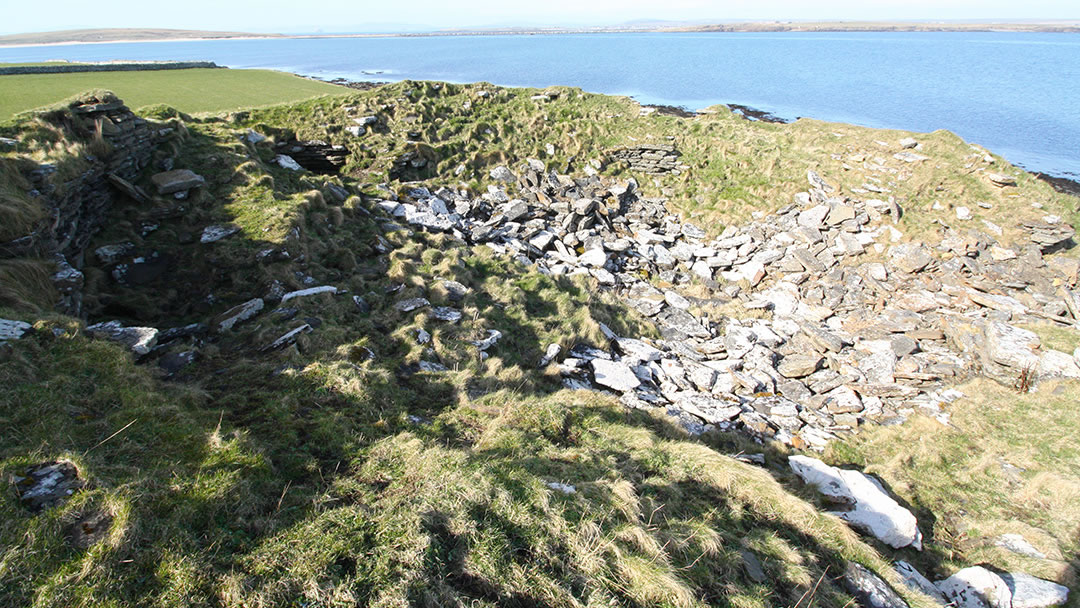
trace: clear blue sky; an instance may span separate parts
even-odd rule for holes
[[[1080,3],[1076,0],[787,0],[546,0],[539,2],[512,0],[320,0],[186,0],[180,3],[139,0],[116,0],[96,5],[80,0],[51,0],[41,3],[3,0],[0,34],[68,29],[118,27],[143,27],[292,33],[321,31],[332,32],[479,27],[558,25],[615,25],[637,20],[712,21],[753,20],[895,20],[1080,19]]]

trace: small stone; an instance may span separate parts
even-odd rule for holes
[[[437,362],[421,361],[418,364],[419,371],[433,373],[437,373],[449,371],[447,367]]]
[[[971,220],[973,217],[971,210],[965,206],[958,206],[955,210],[956,216],[958,220],[965,221]]]
[[[457,323],[463,316],[461,311],[448,307],[434,307],[432,310],[432,317],[438,320],[451,323]]]
[[[488,330],[488,337],[483,340],[477,341],[471,341],[470,343],[475,346],[481,351],[485,351],[496,344],[498,340],[502,337],[502,333],[497,330]]]
[[[160,195],[165,195],[172,194],[204,186],[206,182],[204,178],[187,169],[180,169],[156,174],[150,178]]]
[[[900,560],[895,563],[894,568],[908,588],[927,595],[944,605],[946,601],[940,590],[929,580],[924,576],[913,566],[906,561]]]
[[[947,579],[934,583],[946,599],[958,608],[1012,608],[1012,593],[1007,584],[998,574],[979,566],[962,569]]]
[[[108,265],[114,264],[124,257],[132,255],[135,250],[135,245],[129,242],[115,244],[102,246],[93,251],[101,264]]]
[[[821,356],[815,353],[808,353],[804,354],[796,354],[785,356],[777,367],[777,371],[786,378],[800,378],[808,376],[816,371],[824,360]]]
[[[278,155],[274,158],[274,162],[283,168],[295,171],[299,171],[303,170],[303,167],[291,157],[287,155]]]
[[[73,494],[84,487],[84,482],[79,476],[75,465],[66,461],[55,461],[37,465],[29,468],[21,475],[15,477],[15,489],[21,503],[33,512],[56,506],[65,501]]]
[[[843,581],[845,588],[858,600],[858,605],[864,608],[909,608],[908,604],[891,588],[887,582],[865,567],[854,562],[848,561],[845,566]]]
[[[463,300],[467,294],[469,290],[465,285],[459,282],[451,280],[444,280],[440,282],[442,288],[446,290],[449,299],[453,302],[459,302]]]
[[[225,224],[227,225],[212,225],[205,228],[202,233],[200,240],[201,243],[206,244],[216,242],[240,232],[239,226]]]
[[[576,493],[576,489],[573,485],[557,482],[548,482],[547,486],[552,489],[563,493],[563,494],[570,495]]]
[[[223,313],[214,321],[218,332],[230,330],[236,325],[245,321],[257,315],[264,307],[265,304],[262,298],[256,298],[234,307]]]
[[[294,298],[303,297],[325,293],[336,294],[338,290],[333,286],[319,286],[306,289],[290,292],[283,295],[281,299],[281,303],[284,303]]]
[[[142,356],[148,354],[157,343],[158,330],[150,327],[124,327],[118,320],[90,325],[86,329],[91,336],[99,337],[126,345],[134,354]]]
[[[262,349],[265,352],[279,349],[294,343],[299,335],[313,331],[313,327],[306,323],[287,332]]]
[[[538,366],[540,368],[544,368],[551,364],[561,352],[562,348],[559,344],[553,343],[548,346],[543,357]]]
[[[425,307],[430,306],[430,302],[424,298],[412,298],[400,301],[395,304],[395,309],[400,312],[407,313]]]
[[[1020,555],[1037,559],[1046,559],[1047,556],[1032,545],[1020,534],[1003,534],[995,540],[995,545]]]
[[[498,166],[490,171],[490,177],[495,180],[506,183],[511,183],[516,181],[516,177],[510,169],[505,166]]]
[[[11,340],[16,340],[21,338],[33,328],[29,323],[14,320],[0,319],[0,342]]]
[[[1011,608],[1043,608],[1065,604],[1068,600],[1069,591],[1067,587],[1023,573],[1007,573],[999,575],[1008,587],[1012,595]]]
[[[580,264],[597,268],[603,267],[607,263],[608,255],[603,249],[598,248],[589,250],[577,258]]]
[[[990,182],[999,187],[1016,186],[1017,184],[1016,178],[1006,175],[998,173],[988,173],[986,175]]]
[[[900,140],[899,144],[902,149],[913,149],[917,147],[919,143],[916,139],[909,137]]]

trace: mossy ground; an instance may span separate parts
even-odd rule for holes
[[[790,480],[781,447],[767,446],[769,470],[747,466],[726,455],[761,447],[732,436],[692,441],[660,415],[627,411],[605,395],[562,390],[557,373],[535,368],[548,344],[603,343],[599,322],[626,336],[652,335],[645,320],[583,279],[552,278],[442,235],[379,230],[370,214],[381,182],[412,132],[420,130],[430,165],[438,183],[480,191],[492,166],[539,157],[553,169],[578,169],[610,147],[674,137],[691,170],[679,176],[637,176],[648,193],[670,196],[674,207],[713,234],[757,211],[782,207],[804,186],[808,167],[847,189],[866,181],[830,154],[856,154],[905,135],[806,121],[787,126],[750,123],[722,109],[694,119],[641,115],[634,102],[562,89],[550,103],[531,100],[534,91],[403,82],[371,91],[220,118],[193,119],[166,107],[148,113],[175,134],[158,152],[206,177],[208,185],[183,203],[159,198],[147,207],[121,202],[91,247],[123,241],[170,257],[169,274],[150,286],[121,287],[89,256],[85,305],[90,316],[166,328],[206,320],[281,283],[287,290],[328,283],[348,293],[291,300],[295,316],[270,313],[197,345],[198,361],[170,380],[153,365],[136,365],[122,347],[86,338],[78,320],[44,315],[53,295],[26,287],[0,302],[0,317],[33,320],[35,334],[0,350],[0,473],[7,477],[43,460],[71,459],[90,485],[60,508],[32,515],[8,491],[0,501],[0,604],[51,606],[294,606],[403,605],[630,606],[848,606],[838,578],[844,559],[855,559],[895,581],[883,556],[911,559],[935,574],[980,561],[1009,568],[1016,559],[970,539],[1019,530],[1056,559],[1051,566],[1021,565],[1036,574],[1072,582],[1078,530],[1074,509],[1077,460],[1066,439],[1080,424],[1068,407],[1075,387],[1020,397],[993,385],[972,385],[953,413],[954,430],[929,421],[871,431],[834,447],[828,458],[879,474],[921,517],[934,545],[924,557],[866,542],[814,504],[817,496]],[[913,235],[929,229],[932,201],[971,206],[973,198],[992,200],[997,220],[1043,201],[1045,210],[1069,216],[1068,201],[1023,175],[1012,197],[962,173],[968,147],[944,132],[921,137],[926,155],[935,157],[892,186],[909,211],[900,228]],[[341,177],[294,173],[273,164],[272,143],[293,135],[348,144],[354,154]],[[29,118],[16,126],[33,160],[63,162],[85,143]],[[447,305],[444,278],[467,285],[459,324],[436,321],[427,309],[401,314],[392,304],[417,295]],[[265,354],[261,346],[304,322],[316,328],[287,349]],[[197,242],[203,226],[234,222],[242,232],[215,244]],[[361,139],[341,135],[352,116],[380,115],[380,123]],[[106,521],[99,541],[81,547],[70,530],[88,521]],[[491,328],[504,334],[484,359],[470,343]],[[757,581],[742,563],[745,549],[758,556],[766,576]],[[1026,469],[1017,483],[997,471],[995,457]],[[256,255],[267,248],[286,248],[290,259],[264,264]],[[448,373],[411,373],[420,360],[441,361]],[[254,146],[239,137],[249,127],[272,137]],[[1039,415],[1054,420],[1053,430],[1020,424]],[[358,311],[350,296],[362,295],[372,311]],[[419,329],[432,333],[430,345],[416,342]],[[574,485],[571,495],[548,486],[554,482]],[[24,261],[40,274],[48,262]],[[350,192],[345,200],[334,197],[334,185]]]

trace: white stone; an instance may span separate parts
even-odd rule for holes
[[[933,598],[943,605],[946,603],[945,597],[937,587],[928,579],[924,576],[913,566],[905,561],[901,560],[894,563],[894,568],[899,575],[906,586],[911,589],[925,594]]]
[[[148,354],[157,343],[158,330],[150,327],[123,327],[118,320],[91,325],[86,328],[89,334],[120,343],[128,347],[134,353],[141,356]]]
[[[14,320],[0,319],[0,341],[19,339],[26,333],[31,330],[32,326],[28,323]]]
[[[960,206],[955,209],[955,213],[958,220],[965,221],[971,220],[973,217],[970,208],[964,206]]]
[[[236,325],[253,317],[261,311],[264,307],[264,301],[260,298],[256,298],[230,309],[218,317],[217,328],[219,332],[231,329]]]
[[[1073,356],[1056,350],[1045,350],[1039,357],[1039,361],[1037,369],[1037,376],[1040,378],[1047,377],[1080,378],[1080,366],[1078,366]]]
[[[1000,364],[1020,370],[1038,367],[1040,359],[1035,351],[1040,345],[1040,341],[1037,335],[1031,331],[1019,328],[997,321],[992,321],[985,327],[985,333],[987,340],[987,352],[992,360]]]
[[[495,345],[502,336],[502,333],[498,330],[492,330],[488,330],[488,337],[479,341],[471,341],[471,343],[481,351],[485,351]]]
[[[216,242],[239,232],[240,227],[232,225],[212,225],[206,227],[203,231],[200,240],[201,243],[206,244]]]
[[[811,228],[818,228],[822,226],[830,211],[829,207],[825,205],[819,205],[805,210],[800,213],[798,217],[798,225]]]
[[[1046,559],[1047,556],[1032,545],[1020,534],[1003,534],[995,540],[995,545],[1003,548],[1017,554],[1038,559]]]
[[[401,312],[411,312],[423,307],[430,306],[430,302],[424,298],[411,298],[395,303],[395,309]]]
[[[836,513],[839,517],[894,548],[911,546],[921,551],[922,535],[918,528],[915,516],[886,494],[877,481],[858,471],[837,469],[826,464],[819,460],[803,456],[791,456],[788,461],[793,471],[807,483],[815,486],[826,496],[846,502],[852,506],[852,510]]]
[[[713,279],[713,270],[707,260],[698,260],[691,266],[691,272],[700,279],[705,281]]]
[[[958,608],[1012,608],[1012,593],[1004,580],[997,574],[980,566],[976,566],[963,569],[946,579],[935,583],[946,599]]]
[[[274,162],[283,168],[296,171],[300,171],[303,169],[301,165],[295,161],[292,157],[285,155],[277,155],[274,160]]]
[[[1043,608],[1065,604],[1068,600],[1069,591],[1067,587],[1023,573],[1011,572],[1000,576],[1005,582],[1012,594],[1011,608]]]
[[[624,363],[597,359],[593,359],[590,363],[597,384],[607,387],[620,392],[627,392],[640,386],[641,381],[629,366]]]
[[[603,249],[595,248],[587,251],[577,258],[580,264],[597,268],[601,268],[607,263],[608,255]]]
[[[665,301],[668,305],[679,309],[686,310],[690,308],[690,302],[683,296],[673,291],[669,290],[664,292]]]
[[[302,297],[324,293],[337,294],[337,288],[333,286],[320,286],[291,292],[282,296],[281,301],[283,303],[298,297]]]

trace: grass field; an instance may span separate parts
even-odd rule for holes
[[[305,79],[286,73],[266,70],[189,69],[140,72],[113,72],[0,76],[0,122],[9,122],[15,114],[55,103],[89,89],[111,89],[132,108],[161,103],[170,105],[186,113],[218,112],[298,101],[322,95],[345,94],[349,89]]]

